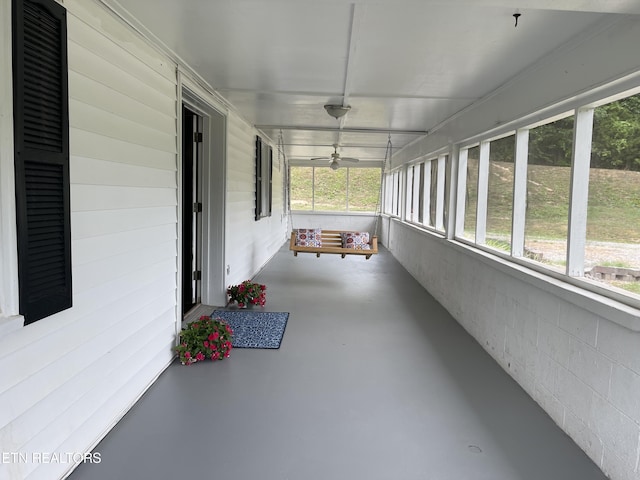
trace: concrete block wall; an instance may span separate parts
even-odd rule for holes
[[[612,480],[640,480],[640,332],[633,330],[640,312],[623,308],[631,329],[620,324],[621,309],[609,300],[605,306],[594,295],[502,260],[394,220],[384,222],[382,241],[403,265],[456,319]]]

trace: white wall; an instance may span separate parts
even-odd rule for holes
[[[544,409],[612,480],[639,480],[640,473],[640,311],[463,245],[390,218],[384,217],[382,242],[401,263]],[[589,32],[557,51],[425,138],[394,155],[393,165],[398,166],[445,148],[473,140],[485,132],[498,133],[575,107],[640,85],[640,61],[636,47],[640,42],[640,21],[629,17],[610,17]]]
[[[74,465],[64,454],[88,452],[126,412],[172,360],[176,329],[180,323],[178,303],[179,228],[178,203],[179,90],[176,60],[152,46],[97,1],[65,0],[68,16],[71,206],[73,307],[24,327],[17,311],[17,287],[14,204],[12,189],[13,175],[12,114],[3,104],[0,114],[0,178],[2,182],[0,225],[2,271],[0,278],[0,443],[4,454],[15,455],[14,461],[0,461],[0,480],[62,478]],[[231,280],[242,280],[255,274],[285,241],[281,170],[274,170],[274,216],[255,223],[253,219],[254,139],[256,132],[233,113],[227,113],[227,158],[226,261],[232,266]],[[11,54],[5,43],[0,48],[1,98],[10,101]],[[10,29],[10,0],[0,0],[2,38]],[[34,461],[34,454],[63,454],[61,463]]]
[[[391,244],[390,251],[401,263],[547,412],[613,480],[637,480],[640,424],[640,332],[623,327],[619,323],[627,323],[635,328],[640,326],[637,312],[541,275],[532,273],[483,253],[394,220],[387,221],[384,236]]]
[[[273,144],[273,174],[272,185],[273,191],[271,216],[255,221],[255,137],[259,133],[235,114],[231,114],[228,119],[227,161],[226,240],[226,264],[229,268],[226,285],[237,284],[250,278],[276,253],[286,240],[287,234],[287,222],[283,207],[283,182],[284,166],[278,167],[277,150]]]

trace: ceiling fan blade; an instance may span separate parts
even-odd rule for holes
[[[359,159],[350,157],[340,157],[339,160],[347,162],[359,162]]]
[[[314,158],[310,158],[311,161],[325,160],[332,160],[331,158],[327,157],[316,157]]]

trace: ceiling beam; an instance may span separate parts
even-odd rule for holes
[[[345,68],[345,75],[343,87],[342,105],[346,107],[349,106],[349,99],[351,92],[352,77],[355,70],[357,47],[362,16],[362,8],[354,3],[351,9],[351,20],[348,49]],[[345,127],[347,120],[345,116],[338,119],[340,128],[337,135],[337,143],[340,144],[342,140],[341,133]]]
[[[352,14],[348,50],[345,69],[345,77],[343,87],[343,105],[347,107],[351,93],[351,88],[353,73],[355,69],[357,58],[356,59],[360,26],[363,18],[362,7],[356,4],[352,4]]]
[[[364,144],[352,144],[342,144],[340,148],[347,148],[352,149],[356,148],[365,149],[380,149],[382,150],[387,148],[386,145],[382,145]],[[313,144],[299,143],[283,143],[282,146],[293,147],[332,147],[333,144],[324,143],[326,144],[318,143]]]
[[[232,88],[221,87],[216,90],[221,94],[232,94],[237,93],[242,94],[246,93],[248,94],[276,96],[320,97],[324,100],[344,96],[340,93],[336,92],[291,91],[276,90],[254,89]],[[367,99],[371,98],[382,99],[396,99],[419,100],[449,100],[472,101],[479,99],[475,96],[460,96],[426,95],[408,94],[400,92],[394,93],[379,93],[373,92],[371,93],[350,93],[348,98],[357,99]]]
[[[413,130],[392,129],[374,128],[367,128],[347,127],[343,128],[337,127],[307,126],[296,126],[274,125],[255,125],[255,128],[262,130],[287,130],[310,131],[338,132],[349,133],[380,133],[391,134],[414,135],[419,136],[426,135],[429,131]]]

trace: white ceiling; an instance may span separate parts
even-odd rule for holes
[[[329,155],[335,142],[344,156],[357,157],[364,161],[383,161],[389,132],[395,151],[503,85],[513,77],[612,14],[640,14],[640,0],[522,0],[516,4],[510,0],[361,0],[355,3],[344,0],[132,0],[102,0],[141,28],[148,30],[188,64],[247,120],[276,142],[281,131],[287,159],[294,161]],[[350,105],[352,110],[339,121],[329,116],[322,107],[327,103]],[[516,28],[514,13],[521,13]]]

